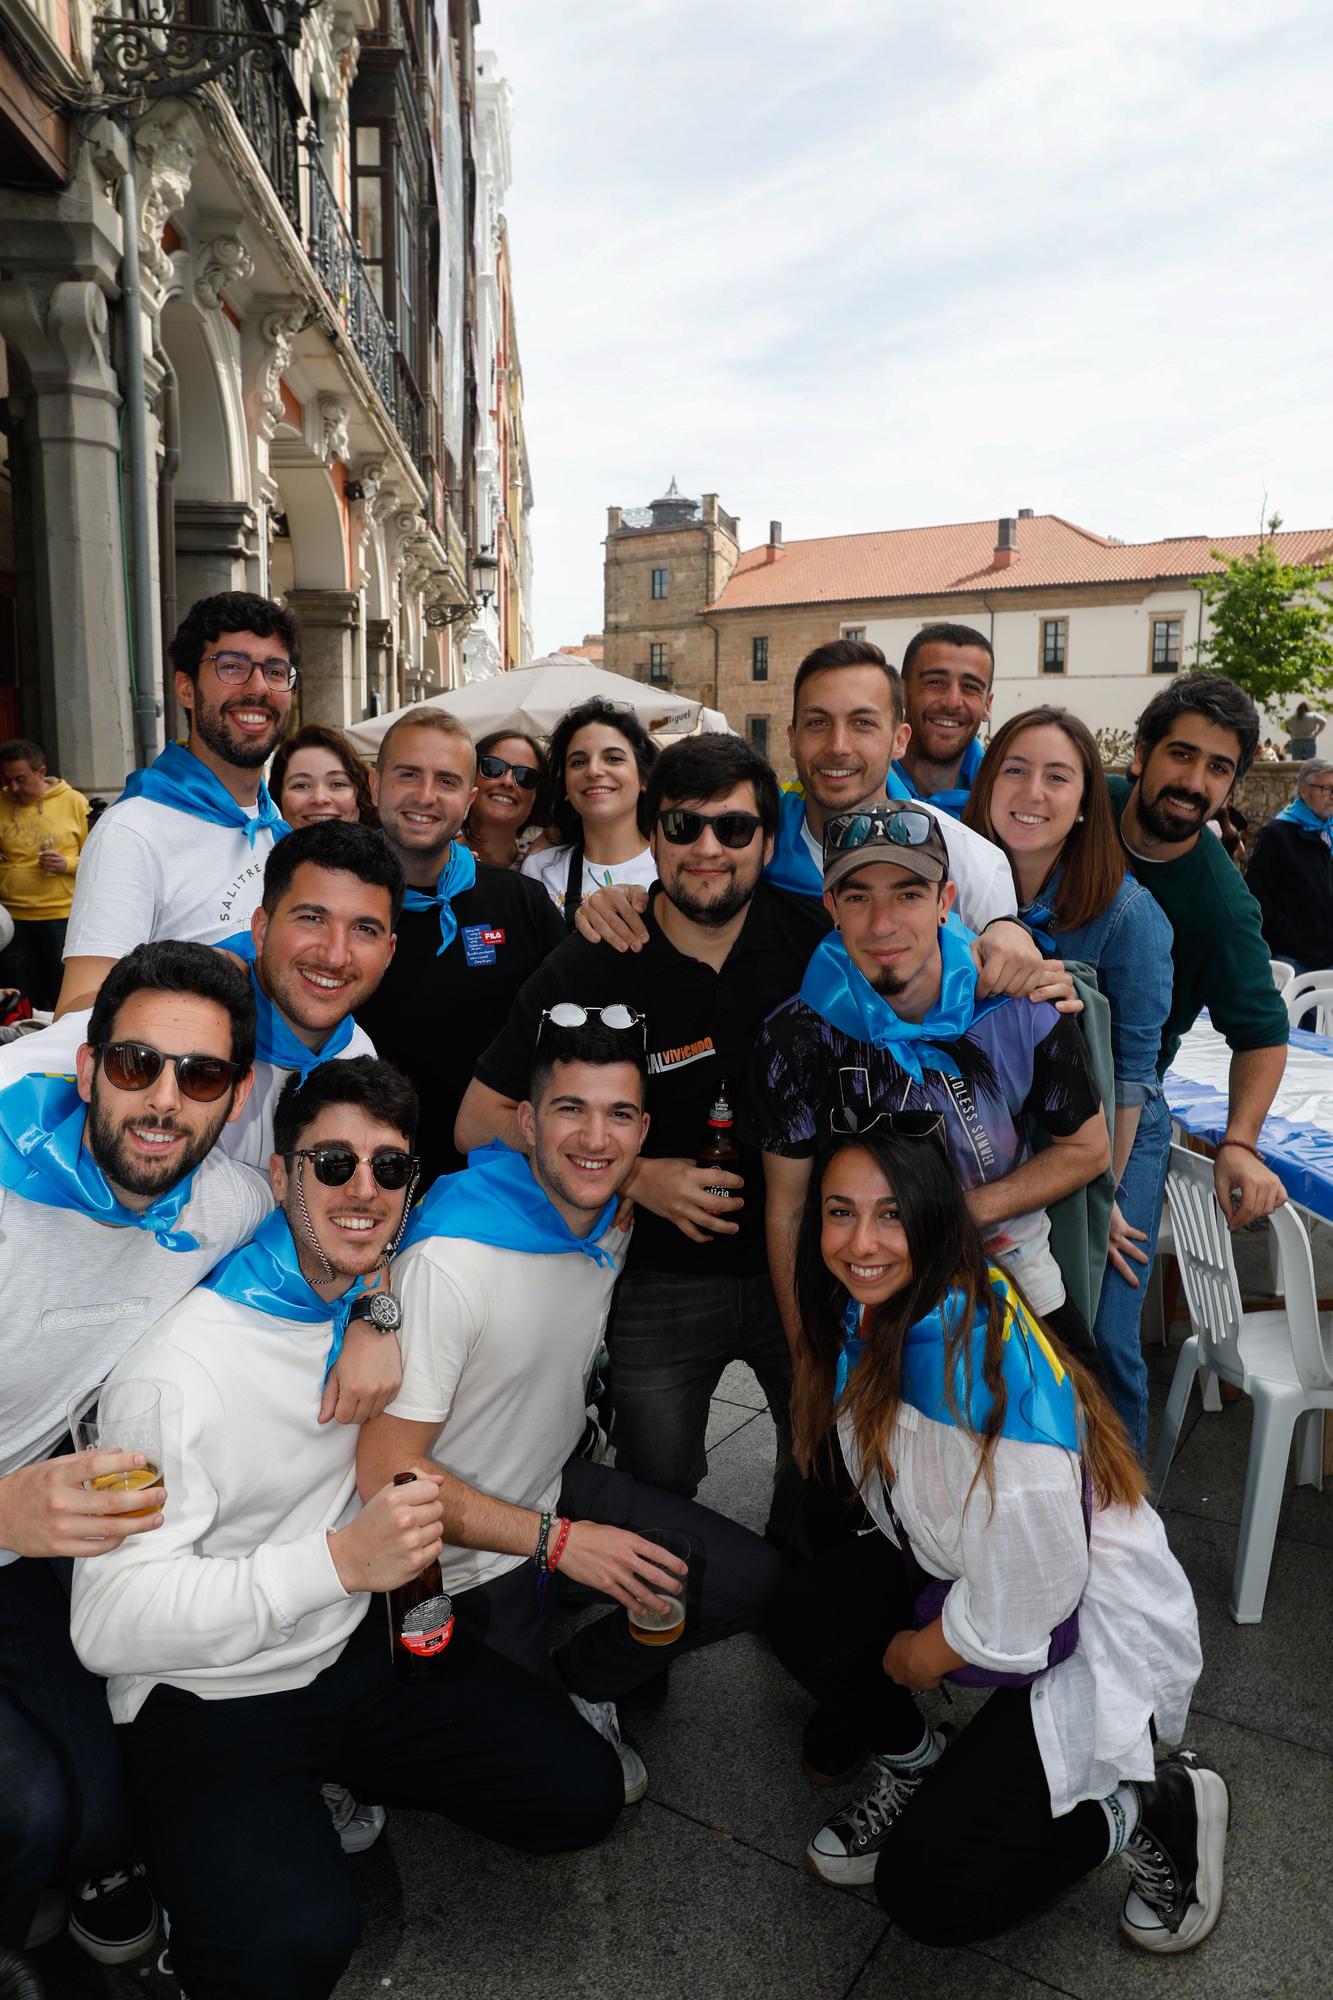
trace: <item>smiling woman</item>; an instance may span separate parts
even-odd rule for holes
[[[627,884],[651,885],[657,873],[641,822],[640,798],[658,752],[635,714],[597,696],[571,709],[553,731],[548,748],[553,790],[559,795],[552,814],[562,838],[560,845],[525,859],[522,872],[541,882],[572,928],[579,902],[598,888]]]
[[[378,826],[366,766],[347,738],[330,726],[314,723],[304,725],[280,744],[270,771],[269,790],[283,818],[293,829],[333,819]]]

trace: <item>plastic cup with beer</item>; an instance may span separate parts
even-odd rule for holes
[[[133,1491],[161,1485],[162,1446],[161,1441],[160,1388],[146,1381],[125,1380],[85,1392],[69,1404],[70,1429],[76,1451],[106,1451],[141,1454],[146,1464],[101,1475],[85,1483],[94,1491]],[[156,1512],[156,1506],[126,1511],[129,1519]]]
[[[685,1627],[687,1578],[671,1571],[672,1579],[680,1585],[680,1595],[674,1597],[668,1589],[654,1590],[654,1602],[627,1608],[630,1635],[639,1643],[649,1646],[664,1646],[673,1644],[681,1638]],[[656,1544],[670,1555],[678,1558],[688,1566],[692,1545],[687,1537],[674,1531],[653,1528],[634,1530],[643,1541]],[[659,1599],[668,1609],[659,1611],[656,1606]]]

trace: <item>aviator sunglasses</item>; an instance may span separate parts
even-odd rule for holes
[[[917,807],[906,806],[887,811],[865,810],[837,815],[826,820],[824,831],[825,852],[854,850],[876,839],[900,846],[917,847],[927,844],[934,822],[931,815]]]
[[[731,811],[713,815],[707,815],[693,810],[673,808],[658,813],[658,823],[666,839],[673,845],[688,845],[697,841],[705,827],[710,827],[721,845],[732,850],[740,850],[749,846],[763,823],[757,814],[740,811]]]
[[[617,1032],[628,1032],[637,1027],[641,1030],[646,1048],[646,1015],[622,1003],[611,1003],[601,1007],[585,1006],[571,1002],[560,1002],[541,1012],[538,1034],[538,1039],[548,1023],[553,1027],[566,1029],[584,1026],[595,1017],[603,1026]]]
[[[530,765],[510,762],[492,753],[485,753],[477,759],[478,774],[492,780],[500,778],[511,772],[515,783],[521,789],[535,789],[538,784],[540,775],[537,769]]]
[[[402,1190],[415,1174],[419,1163],[417,1155],[396,1149],[383,1149],[370,1156],[359,1156],[347,1145],[333,1144],[297,1149],[283,1155],[284,1159],[310,1160],[317,1180],[327,1187],[342,1187],[351,1181],[359,1164],[369,1164],[378,1186],[387,1191]]]
[[[856,1137],[881,1126],[896,1136],[909,1139],[927,1139],[943,1132],[944,1118],[939,1112],[885,1109],[860,1111],[854,1106],[840,1103],[830,1111],[830,1129],[835,1136]]]
[[[242,1074],[241,1066],[230,1060],[215,1056],[195,1053],[169,1055],[148,1045],[132,1041],[119,1041],[95,1045],[94,1052],[108,1081],[117,1089],[132,1092],[146,1091],[158,1080],[166,1064],[174,1065],[177,1086],[182,1096],[196,1102],[213,1102],[223,1096]]]

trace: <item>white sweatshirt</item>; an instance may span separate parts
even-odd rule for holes
[[[111,1714],[117,1723],[131,1721],[159,1680],[207,1699],[229,1699],[304,1687],[336,1659],[369,1607],[369,1596],[343,1590],[325,1532],[342,1526],[357,1510],[355,1463],[358,1427],[316,1421],[332,1329],[332,1320],[307,1324],[271,1317],[197,1288],[127,1353],[109,1379],[152,1380],[162,1389],[163,1467],[167,1492],[164,1527],[127,1540],[106,1555],[76,1562],[71,1633],[77,1654],[92,1671],[108,1677]]]

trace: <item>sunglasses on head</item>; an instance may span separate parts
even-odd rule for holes
[[[502,778],[506,773],[511,773],[515,783],[520,789],[535,789],[539,781],[539,771],[531,765],[510,762],[492,753],[486,753],[478,757],[477,766],[479,775],[492,779]]]
[[[629,1032],[637,1027],[642,1030],[646,1049],[646,1015],[622,1003],[611,1003],[603,1007],[585,1006],[571,1002],[561,1002],[541,1012],[538,1038],[548,1023],[555,1028],[569,1029],[584,1026],[594,1017],[602,1026],[617,1032]]]
[[[158,1080],[166,1064],[174,1065],[177,1086],[182,1096],[195,1102],[212,1102],[220,1099],[242,1074],[241,1066],[230,1060],[206,1054],[171,1055],[132,1040],[95,1045],[95,1055],[107,1080],[117,1089],[132,1092],[146,1091]]]
[[[858,1110],[855,1106],[840,1104],[830,1111],[830,1129],[835,1136],[857,1137],[880,1126],[895,1136],[911,1139],[926,1139],[943,1133],[944,1118],[939,1112],[884,1109],[880,1110]]]
[[[396,1149],[383,1149],[370,1156],[359,1156],[347,1145],[333,1143],[319,1146],[298,1149],[283,1155],[284,1159],[310,1160],[317,1180],[327,1187],[342,1187],[351,1181],[359,1164],[369,1163],[376,1183],[387,1192],[403,1189],[415,1175],[419,1163],[417,1155]]]
[[[900,846],[917,847],[927,844],[934,822],[931,815],[914,806],[905,806],[891,810],[865,810],[833,816],[825,822],[824,843],[826,852],[854,850],[876,839]]]
[[[740,850],[749,846],[763,823],[757,814],[741,811],[731,811],[710,816],[690,809],[670,808],[658,813],[658,823],[666,839],[673,845],[687,845],[698,841],[705,827],[710,827],[721,845],[731,850]]]

